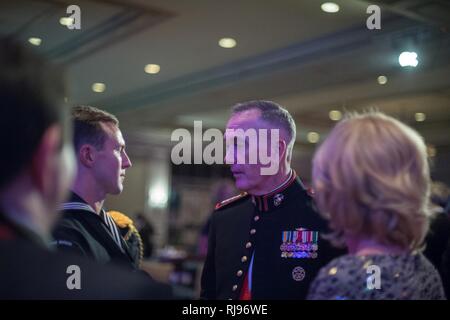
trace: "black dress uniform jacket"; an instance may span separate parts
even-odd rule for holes
[[[74,253],[91,258],[100,263],[114,263],[133,270],[137,268],[127,243],[121,236],[122,250],[115,241],[108,226],[104,221],[101,216],[89,210],[77,209],[68,209],[61,212],[62,216],[53,233],[54,243],[59,251]],[[87,204],[83,199],[73,192],[70,199],[71,203],[76,203]]]
[[[290,254],[286,248],[294,233],[298,237],[312,235],[307,231],[317,231],[321,233],[327,230],[326,222],[319,216],[312,204],[312,199],[303,186],[299,178],[293,173],[289,181],[277,190],[263,196],[251,196],[245,193],[218,204],[212,217],[209,235],[208,251],[202,275],[201,299],[239,299],[253,255],[253,264],[251,282],[251,299],[305,299],[309,285],[321,267],[344,252],[332,248],[328,241],[318,237],[315,250],[308,253],[296,252],[297,255],[309,255],[309,257],[294,257],[293,249]],[[308,240],[297,239],[297,244],[306,244]]]
[[[168,285],[155,282],[148,277],[126,271],[119,267],[101,265],[83,257],[49,250],[48,246],[43,239],[32,232],[16,225],[8,220],[5,215],[0,212],[0,299],[173,299],[172,290]],[[67,272],[68,267],[76,264],[80,269],[80,289],[69,289],[67,285],[68,278],[72,275]]]

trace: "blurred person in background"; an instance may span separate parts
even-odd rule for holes
[[[138,230],[142,240],[143,250],[143,258],[148,259],[152,257],[154,250],[154,243],[153,239],[155,232],[154,228],[151,222],[146,218],[144,214],[138,213],[135,220],[136,226]]]
[[[328,219],[333,233],[329,235],[334,244],[348,247],[349,254],[335,259],[322,269],[310,288],[308,299],[446,299],[439,274],[433,266],[420,251],[428,228],[430,176],[426,153],[426,147],[422,138],[416,131],[393,118],[377,112],[371,112],[360,115],[350,115],[339,123],[335,127],[316,153],[313,160],[313,185],[315,189],[315,199],[320,211]]]
[[[211,220],[212,214],[216,205],[221,202],[229,198],[238,193],[238,191],[235,187],[233,182],[229,179],[224,179],[216,183],[212,188],[211,209],[212,213],[208,215],[208,217],[200,232],[198,246],[198,255],[201,257],[206,257],[207,251],[208,240],[208,236]]]
[[[429,259],[440,273],[443,283],[445,292],[447,297],[450,297],[450,214],[449,210],[450,194],[450,188],[442,182],[433,182],[431,188],[431,216],[430,229],[426,238],[426,246],[423,254]]]

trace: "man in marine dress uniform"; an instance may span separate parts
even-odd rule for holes
[[[341,253],[333,248],[320,235],[328,229],[326,223],[315,210],[310,195],[290,166],[292,150],[296,135],[295,124],[288,111],[271,101],[252,101],[236,105],[228,122],[227,129],[260,129],[279,129],[279,140],[275,141],[278,148],[278,170],[273,175],[263,175],[260,170],[263,166],[259,160],[256,164],[240,163],[236,161],[237,152],[233,152],[235,159],[226,159],[231,156],[229,147],[225,158],[227,163],[232,163],[231,168],[237,188],[245,192],[237,196],[219,203],[212,217],[208,243],[208,251],[202,275],[201,286],[201,299],[305,299],[309,285],[321,267]],[[249,148],[244,151],[246,157],[253,151]],[[233,144],[234,151],[238,148]],[[257,148],[262,146],[260,141]],[[244,143],[249,146],[248,141]]]

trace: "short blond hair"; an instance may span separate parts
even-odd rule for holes
[[[330,222],[330,226],[333,231],[329,238],[336,245],[343,245],[346,235],[369,238],[386,245],[392,245],[412,250],[420,247],[428,229],[428,207],[430,187],[430,176],[425,144],[421,136],[413,129],[391,117],[379,112],[372,111],[362,114],[348,114],[342,121],[338,123],[316,153],[313,160],[313,183],[316,193],[316,202],[320,211]]]
[[[72,118],[74,126],[74,131],[73,140],[75,150],[78,151],[83,144],[87,143],[94,146],[98,149],[102,149],[106,138],[106,134],[100,123],[110,123],[118,127],[119,123],[118,119],[112,114],[92,106],[80,105],[72,108]]]

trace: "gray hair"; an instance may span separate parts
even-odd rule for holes
[[[287,143],[288,150],[290,155],[292,151],[296,138],[296,126],[294,121],[292,117],[288,111],[277,103],[271,101],[261,100],[254,100],[236,104],[232,108],[232,114],[240,113],[246,111],[255,109],[261,112],[260,118],[265,121],[285,131],[288,140]]]

